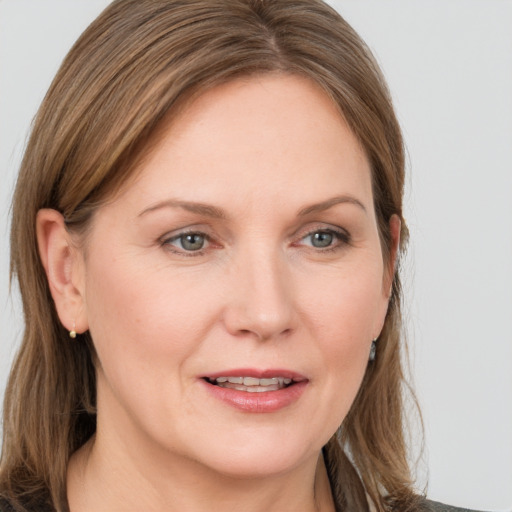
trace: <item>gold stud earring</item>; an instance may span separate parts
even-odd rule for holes
[[[76,324],[74,320],[73,322],[73,328],[69,333],[69,337],[73,339],[75,339],[77,335],[76,330]]]

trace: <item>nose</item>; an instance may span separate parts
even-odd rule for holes
[[[224,322],[229,333],[235,336],[248,336],[262,341],[283,337],[290,334],[294,330],[295,312],[293,301],[293,281],[286,263],[276,254],[271,254],[267,251],[253,252],[249,255],[240,256],[239,261],[232,268],[227,291],[228,297],[227,304],[224,314]]]

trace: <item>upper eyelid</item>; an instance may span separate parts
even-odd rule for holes
[[[298,229],[292,236],[292,238],[301,239],[317,232],[331,232],[338,235],[348,237],[346,238],[351,238],[350,231],[342,227],[327,223],[317,223],[311,227],[309,226]]]
[[[201,230],[195,229],[185,229],[175,232],[167,233],[160,237],[158,239],[159,244],[164,245],[171,245],[171,243],[186,235],[195,234],[203,236],[207,244],[211,244],[213,239],[209,234]],[[200,249],[202,250],[196,251],[199,253],[204,249]]]
[[[352,241],[352,237],[349,231],[343,228],[330,226],[331,227],[317,227],[317,228],[308,230],[307,232],[303,234],[298,236],[292,244],[293,245],[301,245],[303,240],[319,232],[323,232],[332,233],[335,239],[332,244],[326,247],[322,248],[318,248],[314,247],[314,250],[322,252],[339,249],[345,246],[351,245]]]
[[[189,234],[200,234],[211,240],[212,236],[208,231],[210,230],[203,226],[191,225],[184,227],[180,228],[167,232],[158,239],[162,241],[179,238],[181,236]]]
[[[203,237],[210,242],[211,238],[207,233],[205,233],[200,231],[192,230],[190,231],[186,231],[180,232],[174,235],[171,235],[162,237],[162,241],[165,241],[176,240],[184,236],[189,235],[199,235]]]
[[[304,236],[300,237],[300,241],[301,240],[315,234],[316,233],[324,232],[325,233],[330,233],[336,236],[340,239],[350,239],[350,235],[346,232],[341,230],[331,229],[316,229],[305,234]]]
[[[171,235],[165,235],[159,239],[160,246],[169,252],[184,257],[195,257],[204,255],[209,250],[212,243],[212,238],[208,234],[203,232],[204,231],[190,229],[192,230],[183,230]],[[184,236],[189,234],[197,234],[203,236],[206,242],[206,246],[194,251],[189,250],[175,246],[173,242]]]

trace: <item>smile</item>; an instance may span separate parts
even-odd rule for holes
[[[200,380],[204,383],[205,389],[209,395],[229,406],[246,413],[272,413],[288,407],[299,401],[309,384],[309,380],[306,376],[284,369],[273,369],[261,370],[247,368],[243,369],[239,368],[202,376]]]
[[[290,378],[279,376],[267,378],[258,378],[247,376],[229,377],[225,376],[221,376],[216,378],[208,378],[209,382],[220,387],[230,389],[252,393],[257,393],[273,391],[278,391],[292,384],[293,380]]]

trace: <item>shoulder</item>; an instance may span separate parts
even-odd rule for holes
[[[433,501],[428,500],[427,503],[429,508],[427,509],[433,512],[479,512],[464,508],[460,508]]]

